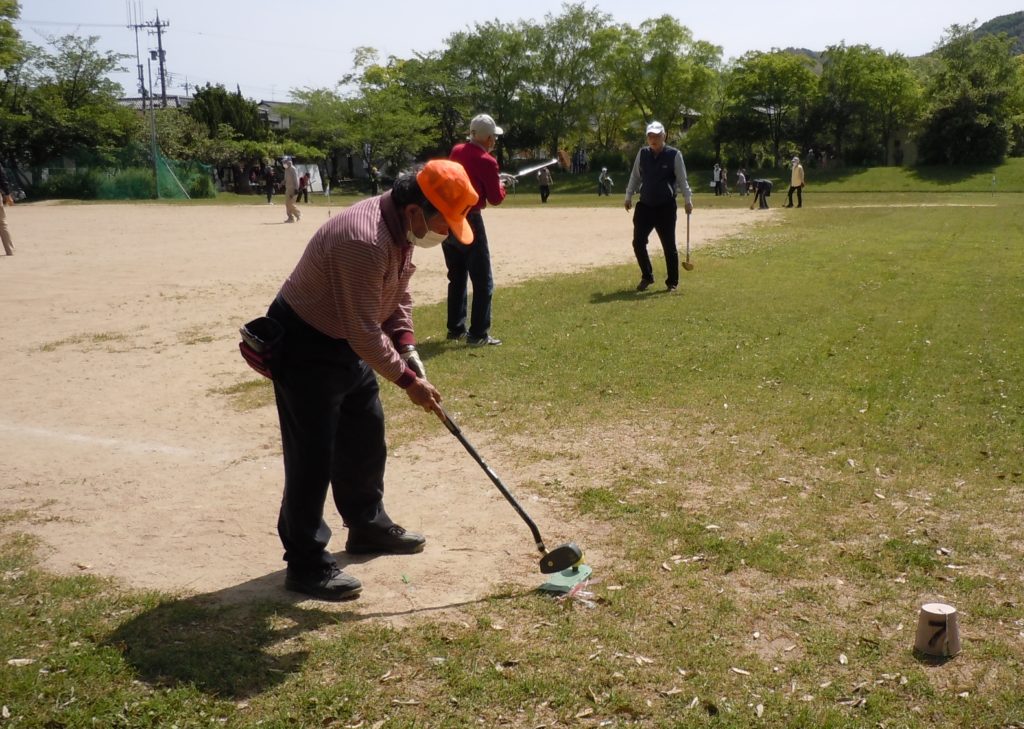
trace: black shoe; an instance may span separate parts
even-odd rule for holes
[[[447,340],[452,341],[460,341],[467,336],[465,332],[457,333],[452,332],[448,332],[446,338]]]
[[[635,289],[639,292],[644,291],[651,286],[654,282],[653,280],[641,279],[641,280]]]
[[[399,525],[394,525],[387,529],[365,529],[349,528],[346,551],[352,554],[388,553],[395,554],[408,554],[420,552],[424,549],[425,539],[423,535],[407,531]]]
[[[503,343],[500,339],[494,338],[489,335],[477,338],[475,337],[471,337],[467,335],[466,344],[471,347],[495,346],[499,346]]]
[[[287,590],[302,593],[319,599],[331,601],[339,601],[357,598],[362,589],[362,583],[356,578],[346,574],[335,565],[314,571],[301,571],[290,568],[286,571],[285,586]]]

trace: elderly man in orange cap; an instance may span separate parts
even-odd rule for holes
[[[327,547],[332,533],[323,516],[328,487],[348,532],[346,551],[357,554],[420,552],[426,539],[401,527],[390,518],[383,505],[384,475],[387,453],[377,375],[403,389],[412,403],[430,412],[440,409],[441,394],[429,381],[416,350],[408,285],[415,270],[412,260],[414,248],[438,246],[449,234],[463,246],[473,243],[473,232],[465,218],[479,198],[461,164],[435,159],[414,174],[399,176],[390,192],[361,201],[330,219],[315,233],[266,314],[283,332],[279,349],[269,355],[266,372],[273,380],[282,438],[286,482],[277,526],[287,564],[285,588],[327,601],[357,597],[362,587],[358,579],[342,572]]]

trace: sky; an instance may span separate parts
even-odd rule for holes
[[[353,48],[364,46],[376,48],[382,61],[391,55],[403,58],[444,48],[447,36],[489,21],[513,22],[523,19],[542,24],[546,14],[560,15],[562,3],[525,0],[490,3],[461,0],[361,0],[21,0],[21,18],[15,24],[24,40],[45,47],[49,37],[64,35],[99,36],[98,50],[130,54],[125,72],[110,76],[124,87],[126,95],[137,95],[136,33],[127,25],[155,21],[167,22],[162,38],[169,78],[168,94],[185,94],[187,86],[221,83],[254,100],[289,101],[291,88],[332,88],[352,67]],[[725,62],[752,50],[795,47],[819,51],[834,43],[863,44],[913,57],[931,51],[950,25],[985,21],[1024,9],[1023,0],[974,0],[968,4],[927,0],[688,0],[651,4],[630,0],[589,0],[585,5],[611,15],[612,21],[637,27],[644,20],[668,13],[692,31],[694,38],[721,46]],[[157,35],[139,31],[138,45],[145,71],[149,50],[157,48]],[[153,63],[153,87],[158,93],[156,67]]]

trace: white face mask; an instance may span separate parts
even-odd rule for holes
[[[425,217],[421,210],[421,217],[423,217],[424,225],[427,229],[426,233],[423,238],[418,238],[414,233],[411,226],[407,232],[407,240],[412,244],[421,248],[430,248],[435,247],[443,242],[447,237],[446,235],[434,232],[427,226]]]

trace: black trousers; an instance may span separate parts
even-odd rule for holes
[[[389,528],[393,523],[383,507],[384,474],[387,455],[384,421],[377,380],[371,368],[359,358],[344,340],[331,339],[306,323],[279,297],[271,306],[267,314],[285,327],[283,356],[273,366],[273,382],[280,425],[284,460],[285,482],[277,529],[285,550],[284,558],[293,570],[315,570],[335,564],[335,559],[326,549],[332,533],[324,519],[325,500],[330,485],[336,509],[348,527]]]
[[[546,185],[540,185],[539,190],[542,203],[546,203],[550,194],[550,186]]]
[[[802,207],[802,186],[790,186],[788,193],[788,201],[787,205],[792,208],[793,202],[793,195],[794,191],[797,193],[798,207]]]
[[[651,260],[647,250],[648,240],[652,230],[657,232],[664,252],[667,270],[666,286],[677,286],[679,282],[679,261],[675,235],[675,229],[677,218],[677,206],[674,199],[667,203],[657,206],[650,206],[640,202],[635,206],[633,220],[634,227],[633,240],[633,250],[641,271],[642,278],[647,281],[655,281]]]
[[[477,339],[488,336],[491,324],[491,305],[493,293],[493,281],[487,236],[481,211],[472,211],[466,216],[474,234],[474,242],[466,246],[450,236],[442,245],[448,273],[447,326],[448,334],[459,335],[466,333],[471,337]],[[472,283],[472,299],[471,320],[467,331],[467,280]]]

